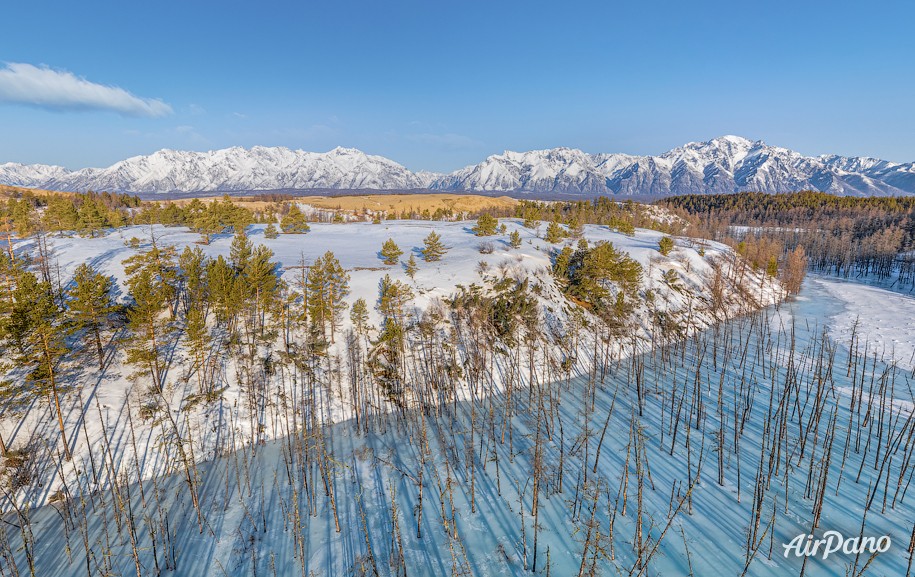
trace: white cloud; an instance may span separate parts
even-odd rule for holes
[[[159,117],[173,113],[171,106],[161,100],[138,97],[121,88],[94,83],[66,71],[55,70],[45,66],[38,67],[23,63],[6,63],[6,67],[0,70],[0,101],[33,105],[49,109],[60,110],[87,109],[113,111],[126,116]]]

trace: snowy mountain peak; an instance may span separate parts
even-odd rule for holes
[[[88,168],[74,171],[47,165],[0,164],[0,184],[71,191],[102,190],[140,193],[334,189],[353,189],[471,191],[577,195],[656,195],[722,193],[745,191],[784,192],[809,189],[854,196],[915,194],[915,163],[900,164],[869,157],[822,156],[809,158],[794,151],[732,134],[705,141],[690,142],[654,157],[614,153],[591,154],[575,148],[565,147],[526,151],[508,150],[446,175],[428,172],[412,172],[394,161],[353,148],[337,147],[325,153],[260,146],[194,152],[163,149],[149,155],[127,158],[107,168]]]

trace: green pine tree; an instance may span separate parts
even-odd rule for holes
[[[19,276],[14,296],[15,304],[11,316],[14,324],[19,332],[18,343],[20,355],[17,361],[19,365],[31,368],[26,376],[27,391],[38,398],[45,397],[53,411],[56,413],[66,460],[70,460],[71,456],[61,406],[61,391],[57,370],[58,361],[68,352],[64,338],[63,315],[53,294],[51,284],[44,282],[39,282],[36,276],[28,271]]]
[[[672,238],[668,236],[665,236],[660,239],[659,244],[659,252],[664,256],[668,256],[672,251],[674,247],[674,243]]]
[[[498,220],[494,217],[486,213],[479,215],[476,226],[472,229],[476,236],[490,236],[495,234],[498,226]]]
[[[367,331],[369,318],[367,304],[363,298],[358,298],[353,304],[350,311],[350,319],[357,334],[363,335]]]
[[[554,220],[550,222],[547,228],[546,239],[547,243],[555,243],[559,242],[566,237],[566,232],[560,224]]]
[[[308,316],[311,320],[312,326],[320,332],[325,339],[328,327],[330,328],[330,343],[334,342],[336,329],[340,321],[341,315],[346,307],[345,298],[349,293],[349,275],[332,252],[328,251],[316,260],[308,271],[306,283],[308,304]]]
[[[63,231],[76,231],[79,225],[79,214],[73,201],[67,197],[54,195],[49,198],[48,204],[42,217],[42,221],[48,230]]]
[[[509,235],[510,244],[512,248],[517,249],[521,247],[522,243],[522,238],[520,234],[516,229]]]
[[[413,280],[418,269],[417,263],[413,254],[411,253],[410,257],[408,261],[405,265],[405,271],[408,276]]]
[[[279,234],[278,230],[273,222],[270,222],[264,230],[264,234],[265,238],[270,239],[276,239]]]
[[[93,238],[97,236],[101,233],[101,229],[106,225],[106,219],[102,208],[94,201],[90,199],[86,199],[83,203],[78,212],[79,219],[78,223],[78,227],[81,234]]]
[[[439,261],[446,251],[447,250],[441,240],[441,236],[434,231],[432,231],[424,240],[424,247],[422,251],[424,261],[431,262]]]
[[[221,233],[225,230],[226,226],[221,220],[215,203],[211,203],[203,208],[194,218],[191,224],[193,229],[197,232],[202,235],[202,240],[204,244],[209,244],[213,235]]]
[[[379,291],[378,310],[382,316],[382,327],[371,356],[375,375],[380,385],[389,399],[399,406],[403,406],[403,383],[406,328],[405,323],[405,308],[412,296],[412,292],[407,285],[399,281],[392,280],[389,275],[385,275],[380,284]]]
[[[113,284],[110,278],[99,273],[87,264],[83,263],[76,269],[73,279],[73,284],[68,293],[69,299],[68,306],[70,319],[75,329],[79,331],[86,331],[94,341],[100,370],[104,369],[104,352],[102,344],[101,333],[108,323],[108,316],[117,308],[113,301]]]
[[[128,326],[131,332],[131,339],[127,349],[127,362],[138,367],[139,375],[148,377],[151,381],[151,390],[157,394],[163,386],[162,357],[167,340],[166,327],[161,317],[168,303],[167,290],[164,282],[155,275],[152,268],[147,267],[138,270],[128,279],[127,284],[134,302],[128,311]]]
[[[393,239],[389,238],[383,245],[380,253],[383,258],[383,262],[387,265],[392,265],[397,264],[399,257],[404,253],[395,242]]]
[[[234,322],[243,305],[244,297],[242,283],[238,281],[236,272],[232,265],[220,254],[216,259],[210,260],[207,265],[207,277],[209,300],[213,305],[217,323],[224,325],[231,330],[234,326]]]
[[[251,241],[244,232],[239,232],[234,235],[230,248],[230,262],[237,273],[241,273],[247,266],[253,252],[253,247]]]
[[[290,234],[304,234],[311,231],[304,214],[296,203],[290,203],[288,212],[282,217],[280,227],[283,233]]]
[[[277,274],[278,264],[273,261],[273,252],[264,245],[258,245],[251,252],[241,273],[242,280],[241,285],[247,289],[247,299],[251,302],[253,313],[254,328],[256,333],[263,336],[267,311],[275,300],[277,291],[279,287]]]

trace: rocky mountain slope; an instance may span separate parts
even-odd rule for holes
[[[900,164],[868,157],[805,156],[791,150],[735,136],[725,136],[705,142],[692,142],[654,157],[614,153],[589,154],[577,149],[561,148],[524,152],[507,151],[446,175],[422,171],[415,173],[384,157],[368,155],[356,149],[338,148],[322,154],[279,147],[231,148],[207,152],[187,152],[164,149],[150,155],[130,158],[106,168],[89,168],[71,171],[61,167],[44,165],[0,164],[0,184],[73,191],[102,190],[141,193],[194,192],[232,192],[266,190],[361,189],[394,190],[429,189],[444,191],[467,191],[577,195],[586,196],[605,194],[626,196],[728,193],[741,191],[784,192],[812,189],[841,195],[862,196],[915,194],[915,163]]]

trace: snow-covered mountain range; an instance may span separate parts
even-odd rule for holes
[[[346,189],[471,191],[579,195],[670,195],[696,193],[724,193],[742,191],[785,192],[810,189],[855,196],[915,194],[915,163],[895,163],[874,158],[827,155],[811,158],[787,149],[735,136],[725,136],[705,142],[692,142],[657,156],[642,156],[614,153],[589,154],[577,149],[559,148],[526,152],[507,151],[449,174],[414,172],[387,158],[365,154],[357,149],[338,148],[322,154],[279,147],[231,148],[207,152],[187,152],[164,149],[150,155],[130,158],[106,168],[89,168],[72,171],[58,166],[0,163],[0,184],[70,191],[101,190],[142,193],[333,189]]]

